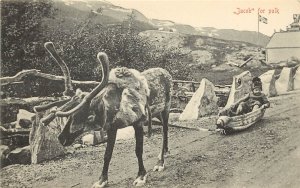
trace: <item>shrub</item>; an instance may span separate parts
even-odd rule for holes
[[[44,72],[61,75],[62,74],[59,68],[45,51],[43,44],[48,41],[52,41],[67,64],[70,69],[72,79],[81,80],[100,80],[100,72],[96,58],[97,53],[101,51],[108,53],[112,68],[118,66],[124,66],[142,71],[152,67],[161,67],[167,69],[175,79],[187,79],[189,75],[187,67],[181,60],[184,55],[178,48],[164,49],[158,49],[145,39],[138,35],[141,27],[139,22],[135,20],[134,14],[129,15],[122,23],[111,25],[102,25],[99,21],[102,17],[98,14],[91,11],[87,17],[79,20],[61,19],[54,18],[57,14],[57,10],[53,8],[53,3],[48,0],[42,0],[38,1],[30,0],[24,1],[7,1],[1,2],[2,6],[2,38],[1,43],[2,47],[1,52],[3,65],[2,70],[2,75],[13,75],[22,70],[35,68]],[[62,29],[65,25],[69,27],[68,29]]]
[[[52,2],[48,0],[41,0],[37,1],[33,0],[13,1],[4,0],[0,2],[1,4],[1,51],[2,73],[4,75],[12,75],[24,69],[28,69],[34,67],[43,60],[44,51],[42,51],[38,44],[45,37],[43,34],[42,20],[45,18],[51,18],[54,14],[54,10]]]

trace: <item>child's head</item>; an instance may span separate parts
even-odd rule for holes
[[[256,87],[252,88],[252,93],[255,95],[260,95],[262,91],[260,87],[258,86],[254,86]]]
[[[252,80],[252,86],[251,84],[252,91],[254,95],[260,95],[262,91],[262,83],[260,78],[258,77],[254,77]]]

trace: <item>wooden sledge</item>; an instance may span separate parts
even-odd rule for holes
[[[260,120],[261,120],[264,115],[265,111],[265,109],[263,106],[258,109],[249,113],[237,116],[231,116],[233,117],[227,116],[219,116],[219,117],[216,124],[218,129],[222,129],[223,130],[222,132],[226,134],[227,133],[244,130],[248,128],[253,125]]]

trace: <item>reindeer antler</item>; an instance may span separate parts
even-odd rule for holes
[[[90,102],[103,88],[107,85],[108,81],[109,63],[107,55],[103,52],[99,52],[97,56],[97,58],[102,67],[102,79],[99,85],[95,88],[87,95],[83,98],[82,102],[72,109],[68,111],[64,112],[62,111],[58,111],[56,114],[56,116],[60,117],[64,117],[69,116],[74,113],[76,112],[86,104]]]
[[[73,102],[74,104],[73,98],[54,102],[46,105],[36,106],[35,109],[36,112],[43,111],[55,106],[61,106],[55,111],[53,111],[45,117],[41,119],[41,123],[47,124],[51,122],[55,117],[64,117],[69,116],[76,112],[80,109],[86,104],[87,104],[106,86],[108,82],[109,63],[108,58],[106,54],[102,52],[101,52],[97,54],[97,58],[99,62],[102,67],[102,79],[99,85],[94,88],[89,94],[85,96],[79,104],[73,108],[69,110],[70,105],[71,107]],[[74,92],[72,87],[69,69],[65,63],[57,53],[52,42],[47,42],[44,46],[61,68],[64,74],[65,78],[65,88],[64,95],[74,96]],[[63,112],[66,110],[68,110],[69,111]]]
[[[40,112],[51,108],[55,106],[60,106],[64,104],[69,101],[70,101],[70,97],[69,99],[66,99],[58,101],[53,102],[48,104],[36,106],[32,109],[34,109],[34,112]]]
[[[65,90],[63,93],[64,96],[73,96],[74,94],[74,92],[71,81],[69,69],[68,68],[64,61],[63,61],[57,53],[52,42],[47,42],[43,45],[46,49],[51,55],[60,67],[64,75],[65,81]],[[71,100],[69,99],[63,99],[65,100],[61,100],[57,101],[44,105],[35,106],[34,109],[35,112],[40,112],[51,108],[55,106],[59,106]]]
[[[64,75],[65,79],[65,91],[62,93],[66,96],[73,96],[74,94],[74,92],[71,81],[70,72],[66,64],[62,59],[57,53],[52,42],[46,42],[44,45],[44,46],[49,53],[50,53],[53,58],[57,63],[60,67]]]

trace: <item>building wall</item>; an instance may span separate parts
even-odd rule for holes
[[[275,49],[267,49],[266,51],[267,59],[267,63],[277,63],[281,61],[287,61],[289,58],[294,57],[298,58],[300,61],[300,48],[277,48]]]

